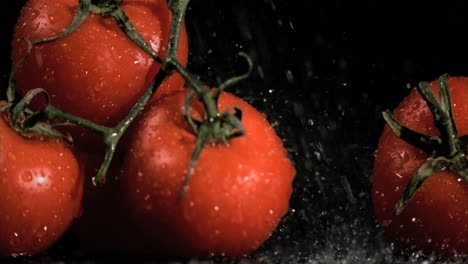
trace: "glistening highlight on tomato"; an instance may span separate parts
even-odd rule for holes
[[[81,201],[83,189],[83,175],[77,160],[69,147],[63,142],[53,139],[36,135],[27,135],[31,138],[25,138],[9,127],[6,112],[2,112],[0,118],[0,256],[31,254],[42,252],[53,245],[71,225],[73,219],[79,216],[81,208]]]
[[[195,145],[196,137],[181,113],[184,103],[185,93],[180,92],[165,97],[148,107],[129,131],[125,146],[126,150],[121,179],[121,187],[137,227],[141,229],[152,248],[153,253],[166,256],[195,256],[212,254],[234,256],[243,256],[257,249],[270,235],[288,209],[295,169],[289,160],[282,141],[276,134],[264,116],[243,100],[228,93],[222,93],[219,100],[219,109],[223,111],[232,106],[238,106],[243,110],[242,123],[246,131],[245,135],[223,142],[209,144],[204,148],[194,169],[185,194],[181,200],[178,199]],[[202,104],[197,101],[192,104],[191,116],[201,118],[204,112]]]
[[[468,134],[468,77],[449,77],[448,82],[448,90],[451,100],[440,103],[439,113],[446,109],[448,122],[436,121],[427,103],[415,89],[400,104],[394,111],[394,117],[404,126],[416,132],[430,136],[438,136],[440,140],[429,137],[423,137],[437,148],[424,150],[399,139],[389,125],[385,127],[376,152],[373,176],[372,199],[374,203],[375,217],[385,232],[386,237],[397,244],[403,250],[413,252],[419,250],[429,254],[435,253],[452,256],[456,254],[468,255],[468,185],[456,171],[462,167],[453,167],[451,161],[464,163],[466,147],[466,140],[462,137]],[[433,172],[426,173],[428,177],[423,183],[399,215],[395,215],[397,203],[400,199],[405,188],[415,175],[424,175],[430,168],[421,166],[434,162],[440,160],[447,163]],[[431,82],[428,88],[440,102],[441,86],[447,86],[443,78],[438,81]],[[450,123],[450,108],[456,128],[447,133],[443,128]],[[446,154],[447,146],[451,145],[443,141],[444,137],[452,142],[453,150]],[[418,135],[417,139],[423,136]]]

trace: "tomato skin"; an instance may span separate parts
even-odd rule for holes
[[[39,87],[43,88],[50,94],[53,105],[64,111],[93,121],[99,124],[112,126],[117,124],[128,112],[142,94],[160,68],[160,64],[154,61],[122,32],[112,18],[91,14],[76,31],[61,39],[52,42],[34,46],[30,55],[17,71],[16,75],[18,92],[24,95],[28,90]],[[12,51],[12,61],[17,62],[25,55],[26,47],[24,36],[31,41],[53,37],[61,33],[71,22],[78,4],[78,0],[29,0],[22,10],[14,31]],[[164,58],[168,40],[171,16],[165,0],[126,0],[119,6],[125,11],[135,27],[160,57]],[[180,75],[172,75],[158,90],[156,97],[180,89],[184,81]],[[182,64],[186,64],[188,58],[187,35],[184,27],[181,32],[178,57]]]
[[[45,138],[27,139],[19,135],[8,126],[4,113],[1,113],[0,122],[0,256],[31,254],[38,253],[50,247],[67,230],[73,219],[79,215],[81,208],[81,201],[83,189],[83,175],[80,167],[74,155],[66,144],[53,139]]]
[[[189,188],[181,202],[177,200],[193,149],[196,138],[181,114],[185,93],[179,92],[163,98],[148,108],[130,130],[121,179],[122,192],[127,198],[132,215],[151,243],[153,253],[166,256],[196,256],[212,254],[223,254],[236,257],[251,253],[267,239],[288,209],[295,169],[288,158],[281,139],[277,136],[265,117],[246,102],[228,93],[222,93],[219,103],[221,111],[232,105],[239,106],[243,111],[242,122],[247,132],[244,136],[232,139],[227,145],[221,143],[206,146],[202,152],[189,184]],[[202,116],[202,105],[198,102],[192,106],[193,116]]]
[[[403,190],[419,167],[426,161],[428,155],[424,152],[398,138],[387,125],[384,129],[375,156],[373,175],[372,197],[374,204],[375,217],[389,239],[404,249],[410,251],[421,250],[426,253],[438,253],[444,255],[453,255],[455,252],[459,254],[468,255],[468,184],[453,172],[445,170],[435,174],[425,181],[408,205],[400,215],[394,217],[394,209],[397,202],[400,198]],[[396,119],[405,126],[418,132],[433,135],[439,135],[439,131],[435,128],[432,114],[424,101],[414,88],[408,97],[404,99],[394,112]],[[452,109],[459,136],[468,135],[468,100],[468,77],[449,77],[449,84],[452,101]],[[429,84],[438,99],[437,82],[435,81]]]

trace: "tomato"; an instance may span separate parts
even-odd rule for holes
[[[246,135],[232,139],[227,143],[208,144],[202,151],[183,199],[177,201],[194,147],[196,137],[183,118],[182,111],[185,93],[179,92],[163,98],[146,109],[129,131],[125,144],[126,150],[121,178],[121,187],[131,212],[132,217],[151,243],[153,253],[165,256],[198,256],[212,254],[238,257],[250,253],[256,249],[267,239],[278,224],[281,218],[288,210],[295,170],[284,149],[282,140],[277,136],[264,115],[239,98],[225,92],[220,96],[219,107],[221,112],[233,105],[238,106],[243,110],[242,122],[246,130]],[[203,115],[203,106],[197,101],[192,107],[192,114],[199,119]]]
[[[58,40],[34,46],[30,55],[16,72],[17,91],[24,95],[28,90],[39,87],[45,89],[50,95],[52,104],[64,111],[93,121],[99,124],[112,126],[117,124],[128,112],[145,90],[161,66],[153,60],[121,31],[113,18],[91,14],[76,31]],[[25,55],[26,47],[23,37],[32,41],[54,37],[62,32],[72,21],[78,4],[78,0],[29,0],[22,10],[14,31],[12,51],[12,61],[17,62]],[[125,0],[119,5],[126,13],[135,27],[161,58],[165,56],[168,40],[171,18],[171,13],[167,6],[167,0]],[[172,75],[160,88],[156,97],[184,87],[181,75]],[[183,64],[187,63],[188,51],[186,30],[182,27],[177,58]]]
[[[75,156],[66,144],[58,140],[36,136],[29,139],[22,137],[9,127],[5,113],[1,113],[0,122],[0,256],[30,254],[38,253],[50,247],[65,232],[72,222],[80,213],[83,188],[83,174]]]
[[[395,205],[400,198],[403,190],[415,173],[428,158],[428,154],[398,138],[387,125],[384,129],[375,154],[375,162],[373,172],[373,178],[372,197],[374,204],[375,217],[389,239],[404,249],[410,251],[421,250],[427,253],[435,253],[448,255],[459,254],[468,254],[468,184],[452,171],[444,170],[431,176],[425,181],[401,214],[395,216]],[[417,91],[413,90],[394,111],[395,118],[403,125],[418,132],[431,135],[439,135],[439,131],[435,128],[433,116],[427,105]],[[460,137],[468,133],[468,86],[468,77],[449,77],[449,90],[451,95],[453,116]],[[431,82],[430,87],[438,99],[437,82]]]

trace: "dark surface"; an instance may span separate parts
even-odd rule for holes
[[[229,90],[244,98],[266,114],[285,143],[298,170],[290,212],[269,241],[244,263],[384,263],[433,263],[438,259],[419,255],[403,256],[386,241],[373,218],[370,197],[372,156],[384,123],[380,114],[383,109],[393,109],[417,82],[434,80],[443,73],[454,75],[468,75],[467,57],[468,5],[463,1],[445,1],[441,4],[408,5],[381,1],[325,1],[249,0],[227,1],[192,1],[187,16],[191,55],[189,67],[210,85],[216,86],[224,79],[244,71],[247,65],[235,55],[240,51],[246,51],[254,59],[255,69],[250,79]],[[110,258],[84,255],[73,237],[67,235],[57,246],[42,255],[30,258],[16,258],[17,262],[79,262],[92,263],[104,261]],[[14,22],[23,0],[6,0],[2,17],[1,38],[8,44]],[[9,49],[1,48],[1,81],[4,88],[9,70]],[[144,259],[146,264],[156,260]]]

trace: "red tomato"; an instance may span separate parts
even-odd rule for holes
[[[400,215],[394,216],[395,206],[400,198],[403,190],[417,170],[428,158],[428,154],[398,138],[387,125],[382,133],[376,153],[373,174],[372,196],[376,219],[383,229],[387,237],[401,247],[410,251],[421,250],[427,253],[433,252],[452,255],[455,251],[459,254],[468,254],[468,184],[452,171],[444,170],[432,176],[426,180]],[[439,135],[439,131],[435,128],[433,115],[422,98],[414,89],[394,111],[395,118],[406,127],[421,133],[432,135]],[[468,77],[450,77],[449,82],[453,114],[459,137],[468,134]],[[438,99],[437,82],[433,82],[429,85]]]
[[[73,220],[80,212],[83,187],[83,176],[79,165],[74,155],[65,143],[49,138],[38,137],[27,139],[19,135],[9,127],[4,112],[0,118],[0,256],[28,254],[34,254],[45,250],[61,237]]]
[[[151,242],[153,253],[168,256],[195,256],[212,254],[234,256],[242,256],[255,250],[268,238],[288,209],[295,169],[289,160],[282,141],[276,134],[264,116],[246,102],[228,93],[223,93],[220,98],[219,105],[221,112],[233,105],[239,106],[243,111],[242,122],[246,130],[246,135],[231,140],[227,143],[208,144],[203,150],[196,166],[187,191],[182,200],[178,203],[177,198],[185,176],[196,138],[183,117],[182,110],[185,93],[179,92],[163,98],[146,109],[128,133],[127,150],[124,160],[121,187],[135,220]],[[203,116],[203,106],[197,101],[192,107],[193,116]]]
[[[24,95],[28,90],[39,87],[44,89],[50,94],[53,105],[66,112],[88,119],[103,125],[116,125],[128,112],[142,94],[160,68],[160,64],[153,60],[124,34],[112,18],[92,14],[83,23],[78,30],[59,40],[34,46],[30,55],[17,71],[16,75],[18,92]],[[12,52],[12,61],[16,62],[25,55],[25,37],[31,41],[50,38],[60,34],[72,21],[78,4],[78,0],[29,0],[22,10],[14,32]],[[168,40],[171,17],[166,0],[125,0],[119,5],[126,13],[136,28],[161,58],[165,56]],[[158,96],[184,87],[181,75],[173,75],[159,89]],[[188,50],[185,26],[181,32],[178,58],[183,64],[187,64]]]

